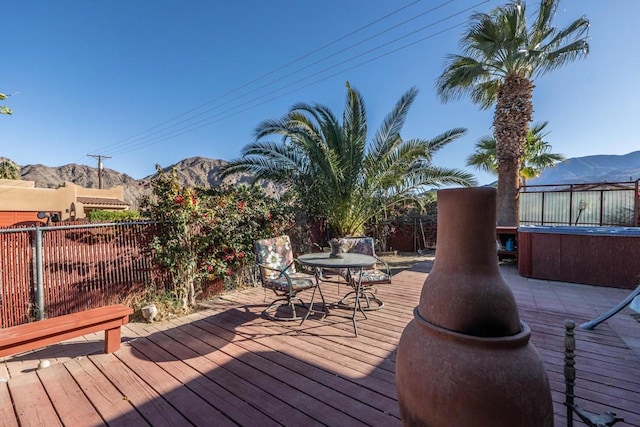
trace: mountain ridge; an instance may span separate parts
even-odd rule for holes
[[[20,167],[21,180],[34,181],[36,188],[57,188],[66,182],[70,182],[88,188],[99,188],[98,168],[73,163],[61,166],[53,167],[40,164],[25,165]],[[174,168],[177,172],[179,181],[182,186],[199,187],[211,187],[223,184],[237,185],[243,183],[250,184],[254,182],[253,175],[246,173],[242,173],[220,180],[216,175],[220,168],[229,162],[219,159],[211,159],[203,157],[190,157],[162,169],[167,172]],[[138,209],[140,198],[151,193],[150,182],[156,174],[149,175],[141,179],[135,179],[128,175],[109,168],[103,168],[102,187],[107,189],[121,184],[124,189],[124,201],[133,209]],[[271,182],[258,181],[268,194],[275,194],[282,191],[281,187]],[[11,160],[0,156],[0,161]]]
[[[617,182],[625,182],[634,181],[640,178],[640,150],[622,155],[593,155],[581,157],[570,158],[556,165],[555,167],[544,170],[539,177],[528,180],[527,185],[570,184]]]
[[[528,181],[526,185],[569,184],[611,182],[626,182],[640,179],[640,150],[623,155],[593,155],[568,159],[552,168],[547,169],[538,177]],[[57,167],[52,167],[40,164],[28,165],[20,167],[21,179],[35,182],[36,188],[55,188],[68,181],[89,188],[98,188],[98,168],[73,163]],[[224,182],[233,185],[244,183],[250,184],[255,180],[251,174],[245,173],[225,178],[223,182],[216,176],[219,170],[228,161],[197,156],[184,159],[172,165],[163,168],[164,172],[175,168],[181,185],[195,187],[208,187],[217,186]],[[103,187],[108,188],[118,185],[124,185],[124,201],[130,205],[132,209],[137,209],[140,198],[151,193],[149,182],[156,174],[149,175],[141,179],[135,179],[128,175],[108,168],[103,168]],[[268,194],[279,194],[283,188],[270,182],[259,181]],[[9,160],[0,156],[0,161]]]

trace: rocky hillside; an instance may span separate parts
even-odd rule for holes
[[[47,188],[56,188],[66,182],[72,182],[80,186],[88,188],[99,188],[98,181],[98,169],[84,165],[70,164],[58,167],[50,167],[39,164],[23,166],[20,170],[22,179],[35,182],[36,187]],[[132,206],[137,206],[140,198],[144,194],[150,191],[144,186],[142,180],[137,180],[127,175],[108,168],[103,168],[103,188],[108,188],[119,185],[123,185],[124,189],[125,202]]]
[[[634,181],[640,178],[640,151],[636,151],[625,155],[600,155],[580,157],[568,159],[555,167],[545,170],[540,177],[528,181],[528,185],[563,184],[596,183],[605,182],[623,182]]]
[[[42,188],[55,188],[66,182],[71,182],[87,188],[98,188],[98,169],[87,165],[70,164],[58,167],[50,167],[39,164],[35,165],[27,165],[20,168],[20,173],[23,180],[34,181],[36,186]],[[222,165],[226,164],[225,160],[220,160],[197,157],[193,157],[181,161],[163,170],[168,171],[172,168],[176,168],[181,184],[185,186],[200,187],[207,187],[220,185],[221,181],[215,178],[216,173]],[[103,188],[108,188],[118,185],[124,185],[124,199],[133,209],[137,208],[140,198],[150,193],[149,181],[156,175],[151,175],[142,179],[137,180],[127,175],[108,168],[103,168]],[[253,180],[250,174],[244,174],[228,178],[223,181],[230,184],[251,183]],[[261,183],[269,194],[279,193],[280,189],[272,183]]]
[[[617,182],[632,181],[640,178],[640,150],[626,155],[599,155],[568,159],[554,168],[546,169],[540,177],[529,181],[528,185],[598,182]],[[23,180],[35,181],[37,187],[54,188],[67,181],[89,188],[98,188],[98,173],[97,168],[82,165],[71,164],[59,167],[50,167],[42,165],[28,165],[21,167],[20,172]],[[225,160],[191,157],[165,168],[166,171],[176,167],[182,185],[191,186],[207,187],[220,185],[221,181],[214,176],[222,165],[226,164]],[[103,187],[107,188],[117,185],[124,185],[125,201],[135,209],[141,197],[150,192],[149,183],[154,175],[137,180],[127,175],[105,167],[103,171]],[[242,175],[228,178],[224,181],[231,184],[250,183],[253,179],[248,173]],[[281,193],[281,188],[271,183],[261,183],[269,194]],[[6,160],[0,156],[0,161]]]

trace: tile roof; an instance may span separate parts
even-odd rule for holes
[[[128,206],[128,204],[118,199],[114,198],[92,197],[77,197],[77,202],[84,204],[97,205],[125,206]]]

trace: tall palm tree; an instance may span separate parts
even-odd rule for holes
[[[559,162],[567,160],[562,154],[554,153],[550,153],[551,146],[545,139],[549,132],[542,132],[548,124],[547,121],[541,123],[537,123],[530,127],[525,140],[524,149],[520,165],[520,186],[526,185],[526,180],[539,176],[544,169],[555,166]],[[476,143],[476,152],[467,158],[467,165],[476,167],[481,170],[498,175],[498,168],[496,152],[496,139],[490,136],[485,136]]]
[[[258,178],[267,179],[290,186],[310,213],[325,218],[332,233],[337,236],[354,235],[362,232],[365,222],[387,207],[399,201],[416,197],[426,186],[455,185],[466,186],[476,184],[471,174],[459,170],[433,166],[432,159],[434,153],[467,131],[457,127],[431,139],[402,139],[400,134],[408,112],[418,92],[414,87],[405,93],[386,117],[371,141],[367,144],[367,115],[361,94],[347,83],[347,99],[341,122],[325,105],[300,103],[293,106],[282,118],[261,122],[255,130],[255,141],[244,147],[241,158],[231,161],[220,171],[223,177],[239,172],[251,172]],[[262,139],[274,135],[282,136],[280,142],[263,141]]]
[[[8,160],[0,161],[0,179],[4,179],[19,180],[20,178],[20,172],[18,167],[12,162]]]
[[[588,54],[589,46],[587,42],[589,22],[585,17],[581,17],[562,29],[552,27],[552,21],[560,0],[542,0],[530,26],[527,25],[525,2],[515,0],[506,5],[497,7],[489,13],[472,14],[470,26],[461,39],[462,55],[448,55],[445,70],[437,80],[437,91],[444,102],[466,94],[484,110],[495,104],[493,125],[494,135],[497,142],[496,153],[498,165],[497,225],[513,226],[518,224],[518,189],[520,165],[529,124],[533,112],[532,97],[534,79]]]

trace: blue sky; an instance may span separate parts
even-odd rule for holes
[[[346,80],[364,95],[372,133],[402,94],[414,85],[421,90],[405,125],[403,136],[429,138],[454,127],[467,127],[468,133],[435,155],[435,165],[463,168],[478,139],[491,133],[493,110],[483,111],[466,99],[442,104],[434,92],[434,82],[442,70],[446,54],[459,52],[457,44],[472,11],[488,11],[504,1],[440,0],[427,1],[327,0],[314,2],[286,0],[191,1],[171,0],[66,0],[54,1],[3,2],[0,8],[3,17],[0,77],[0,92],[13,95],[3,103],[14,110],[14,116],[0,116],[0,155],[19,163],[58,166],[74,162],[95,166],[97,161],[86,154],[105,154],[104,166],[140,178],[152,174],[156,163],[165,167],[191,156],[225,159],[236,158],[260,121],[281,116],[296,102],[323,103],[339,114],[344,106]],[[626,154],[639,149],[637,131],[640,97],[636,41],[640,39],[639,0],[563,0],[554,21],[560,27],[585,14],[590,21],[590,55],[534,82],[534,121],[550,121],[548,140],[555,151],[571,157],[601,154]],[[494,178],[469,168],[483,185]],[[538,3],[529,0],[528,10],[533,13]]]

